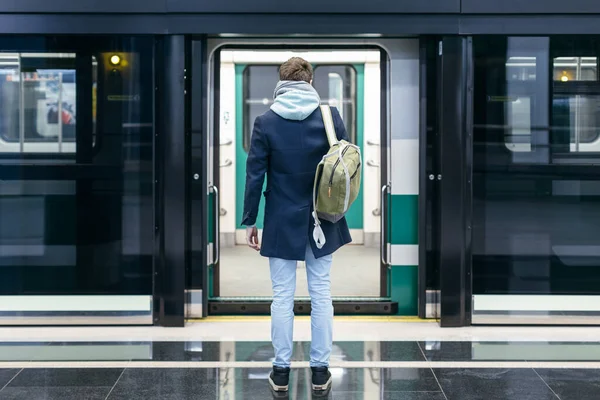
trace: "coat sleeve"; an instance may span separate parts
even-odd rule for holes
[[[345,140],[349,142],[350,142],[350,140],[346,130],[342,119],[337,108],[335,107],[331,107],[332,116],[336,133],[338,140]]]
[[[269,160],[269,148],[267,140],[262,129],[260,117],[255,119],[252,135],[250,149],[247,160],[243,219],[241,224],[247,226],[253,226],[256,222],[264,180],[264,176],[267,171]]]

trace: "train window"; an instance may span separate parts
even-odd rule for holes
[[[243,79],[243,120],[244,122],[243,147],[246,152],[249,152],[252,132],[255,119],[262,114],[267,111],[273,102],[273,94],[274,86],[278,79],[279,67],[275,65],[251,65],[244,68]]]
[[[595,54],[596,44],[586,44],[581,48],[568,41],[553,42],[551,57],[544,60],[542,55],[530,56],[524,54],[508,57],[505,64],[506,68],[505,99],[499,100],[505,102],[506,125],[504,128],[505,146],[513,152],[532,152],[532,137],[543,134],[550,129],[556,151],[563,143],[568,152],[600,152],[600,93],[598,65],[598,58]],[[553,89],[550,100],[551,112],[549,127],[545,123],[539,124],[532,123],[533,107],[543,107],[543,104],[534,104],[536,94],[545,82],[536,82],[539,66],[550,61],[553,84]]]
[[[552,99],[552,122],[554,135],[560,142],[569,143],[569,152],[596,152],[600,151],[596,142],[600,142],[600,98],[597,85],[598,77],[598,58],[594,55],[595,45],[584,43],[582,48],[578,48],[564,41],[559,43],[558,49],[554,49],[553,66],[554,93]]]
[[[0,53],[0,141],[3,153],[74,153],[77,115],[76,104],[76,70],[75,65],[76,57],[75,53]],[[93,88],[95,89],[97,72],[97,60],[92,57]],[[93,113],[93,125],[95,130],[95,117],[96,113],[94,108]]]
[[[350,65],[317,65],[314,70],[314,77],[313,84],[320,95],[322,104],[326,104],[336,107],[339,111],[344,123],[351,142],[355,144],[357,140],[356,133],[356,113],[357,95],[356,70]]]
[[[343,120],[351,142],[356,143],[356,70],[350,65],[315,65],[314,71],[313,85],[320,95],[322,104],[327,104],[337,107]],[[278,78],[278,65],[250,65],[245,68],[243,74],[243,124],[244,128],[243,141],[244,151],[249,152],[253,126],[255,118],[267,111],[273,102],[273,94],[274,84]]]
[[[563,82],[574,81],[596,81],[598,77],[597,61],[598,61],[597,57],[555,57],[553,61],[553,72],[554,80]]]
[[[570,152],[596,152],[600,150],[597,146],[588,146],[600,141],[600,96],[594,95],[561,95],[553,96],[553,130],[559,134],[564,132],[570,139]]]

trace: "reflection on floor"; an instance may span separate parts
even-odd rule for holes
[[[334,342],[330,361],[332,366],[343,367],[389,367],[393,366],[432,367],[467,366],[471,367],[528,366],[540,367],[547,363],[561,363],[593,368],[600,366],[600,342],[481,342],[413,341],[369,342],[354,341],[350,342]],[[190,341],[164,342],[140,341],[91,342],[0,342],[0,363],[15,363],[20,366],[34,365],[41,366],[48,362],[52,364],[87,362],[105,362],[112,366],[126,366],[130,362],[135,366],[158,366],[162,363],[197,367],[224,366],[238,367],[250,365],[268,368],[275,356],[271,342]],[[294,342],[292,361],[296,367],[305,367],[310,359],[310,342]]]
[[[378,399],[441,400],[593,400],[600,398],[600,342],[432,342],[335,342],[331,360],[333,387],[329,393],[321,394],[313,393],[310,388],[310,371],[307,365],[310,344],[306,342],[295,343],[289,394],[277,396],[271,392],[267,381],[274,350],[269,342],[195,342],[48,342],[34,343],[0,342],[0,399],[122,399],[165,400],[194,399],[198,400],[313,399],[373,400]]]
[[[359,245],[350,245],[344,247],[334,254],[331,278],[332,284],[332,295],[339,297],[378,297],[380,288],[380,271],[379,248]],[[221,249],[220,260],[220,279],[221,297],[234,297],[247,296],[268,297],[272,296],[268,259],[262,257],[255,251],[245,246],[237,246]],[[301,297],[308,296],[306,273],[303,263],[299,263],[297,274],[297,283],[296,296]]]
[[[263,400],[272,398],[291,399],[319,399],[368,400],[373,399],[446,400],[542,400],[547,399],[578,400],[598,399],[600,379],[595,372],[590,370],[522,369],[489,370],[485,369],[351,369],[332,369],[333,387],[329,393],[318,395],[311,392],[309,388],[310,372],[305,369],[294,369],[290,377],[290,390],[288,394],[275,396],[270,390],[266,381],[269,370],[249,368],[231,369],[167,369],[155,368],[139,369],[135,368],[113,369],[45,369],[0,369],[0,385],[6,385],[0,392],[0,399],[124,399],[128,400],[181,399],[212,400],[216,399],[239,400]]]

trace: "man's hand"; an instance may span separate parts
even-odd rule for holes
[[[248,246],[253,249],[257,251],[261,250],[260,249],[259,241],[258,236],[258,231],[255,225],[251,227],[247,227],[246,230],[246,238]]]

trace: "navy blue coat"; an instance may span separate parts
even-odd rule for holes
[[[352,241],[345,217],[336,223],[321,220],[326,242],[322,249],[318,249],[312,237],[314,222],[312,215],[312,199],[314,179],[317,166],[329,148],[320,108],[318,108],[303,121],[285,119],[271,110],[256,118],[251,139],[251,145],[247,161],[247,168],[243,218],[242,225],[251,226],[256,222],[265,173],[267,178],[264,224],[261,248],[261,256],[293,260],[304,260],[308,240],[316,258],[331,254],[345,244]],[[338,139],[348,139],[343,122],[337,109],[332,106],[331,110]]]

